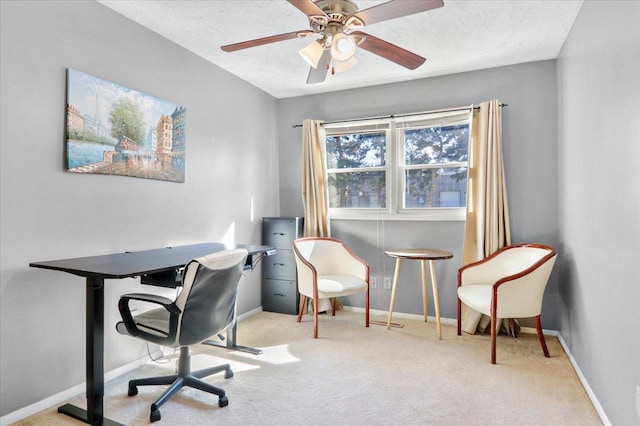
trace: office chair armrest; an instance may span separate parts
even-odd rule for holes
[[[182,311],[175,305],[174,301],[166,297],[152,294],[138,293],[130,293],[121,296],[120,303],[124,302],[128,305],[129,300],[135,300],[158,304],[161,305],[171,313],[175,313],[178,314]]]
[[[131,312],[129,308],[129,301],[134,300],[157,304],[163,306],[170,314],[173,317],[181,313],[181,311],[172,300],[162,296],[150,294],[138,293],[130,293],[121,296],[118,305],[121,316],[128,333],[133,336],[138,336],[145,333],[138,328],[134,320]],[[175,330],[171,330],[173,334]]]

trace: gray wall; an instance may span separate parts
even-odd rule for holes
[[[640,412],[636,413],[636,387],[640,385],[640,283],[636,269],[640,256],[640,179],[637,174],[640,163],[640,28],[640,2],[618,1],[599,2],[587,1],[583,6],[558,60],[560,216],[561,245],[563,262],[560,296],[560,332],[613,425],[640,425]]]
[[[300,188],[301,129],[291,127],[307,118],[330,120],[414,112],[473,104],[496,98],[510,105],[503,109],[503,147],[513,242],[535,242],[558,245],[557,193],[557,101],[555,60],[519,65],[326,94],[278,100],[278,124],[281,163],[295,165],[280,169],[281,211],[282,215],[303,215]],[[454,253],[453,260],[436,262],[439,284],[441,315],[448,318],[456,318],[456,301],[457,271],[460,265],[464,225],[462,221],[443,222],[367,221],[333,220],[332,235],[345,240],[370,263],[372,275],[393,277],[394,261],[384,254],[384,250],[395,247],[415,247],[424,246],[448,250]],[[419,264],[404,263],[400,278],[401,284],[396,299],[395,312],[422,314],[422,305]],[[545,294],[542,318],[543,328],[558,329],[558,312],[559,294],[557,277],[555,273]],[[372,292],[371,307],[387,311],[391,292],[380,285]],[[348,304],[363,306],[362,298],[353,296]],[[431,295],[429,291],[429,313],[434,314]]]
[[[1,416],[84,382],[84,279],[59,272],[28,268],[28,262],[144,249],[204,241],[218,241],[228,235],[237,242],[260,242],[260,217],[278,215],[277,168],[276,99],[94,1],[1,1],[1,255],[0,359],[1,365]],[[186,180],[183,184],[115,176],[71,174],[63,171],[65,110],[65,68],[74,68],[187,107]],[[146,355],[143,343],[115,333],[118,295],[133,291],[153,291],[153,287],[140,287],[134,279],[106,281],[105,364],[106,372]],[[239,313],[261,307],[259,270],[242,279],[239,297]]]

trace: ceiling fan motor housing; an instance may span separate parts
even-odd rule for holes
[[[357,5],[353,1],[349,0],[318,0],[314,3],[328,15],[333,19],[335,17],[331,15],[336,15],[335,19],[339,20],[343,17],[356,13],[358,9]]]
[[[309,16],[310,26],[313,31],[324,36],[318,41],[325,47],[330,47],[334,36],[340,33],[349,34],[354,30],[363,26],[364,24],[361,20],[356,17],[350,16],[359,11],[357,6],[352,0],[318,0],[313,2],[327,15],[321,16],[313,15]],[[353,40],[357,43],[361,42],[361,37],[358,37]]]

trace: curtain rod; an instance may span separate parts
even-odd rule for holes
[[[448,112],[466,109],[468,107],[460,107],[456,108],[453,108],[437,110],[404,114],[388,115],[362,118],[337,120],[329,121],[322,123],[322,125],[340,123],[354,121],[359,121],[379,119],[387,119],[401,117],[406,117],[431,113],[444,112]],[[293,124],[292,128],[302,127],[302,124]],[[504,107],[508,106],[508,104],[500,103],[499,106]],[[481,108],[478,106],[474,106],[473,109],[475,110]]]

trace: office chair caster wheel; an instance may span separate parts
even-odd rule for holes
[[[128,391],[128,396],[134,396],[138,394],[138,390],[136,386],[129,386]]]
[[[225,396],[219,398],[219,407],[224,407],[228,405],[229,403],[228,398]]]
[[[159,410],[154,410],[156,411],[151,411],[150,416],[150,422],[153,422],[161,420],[161,414]]]

